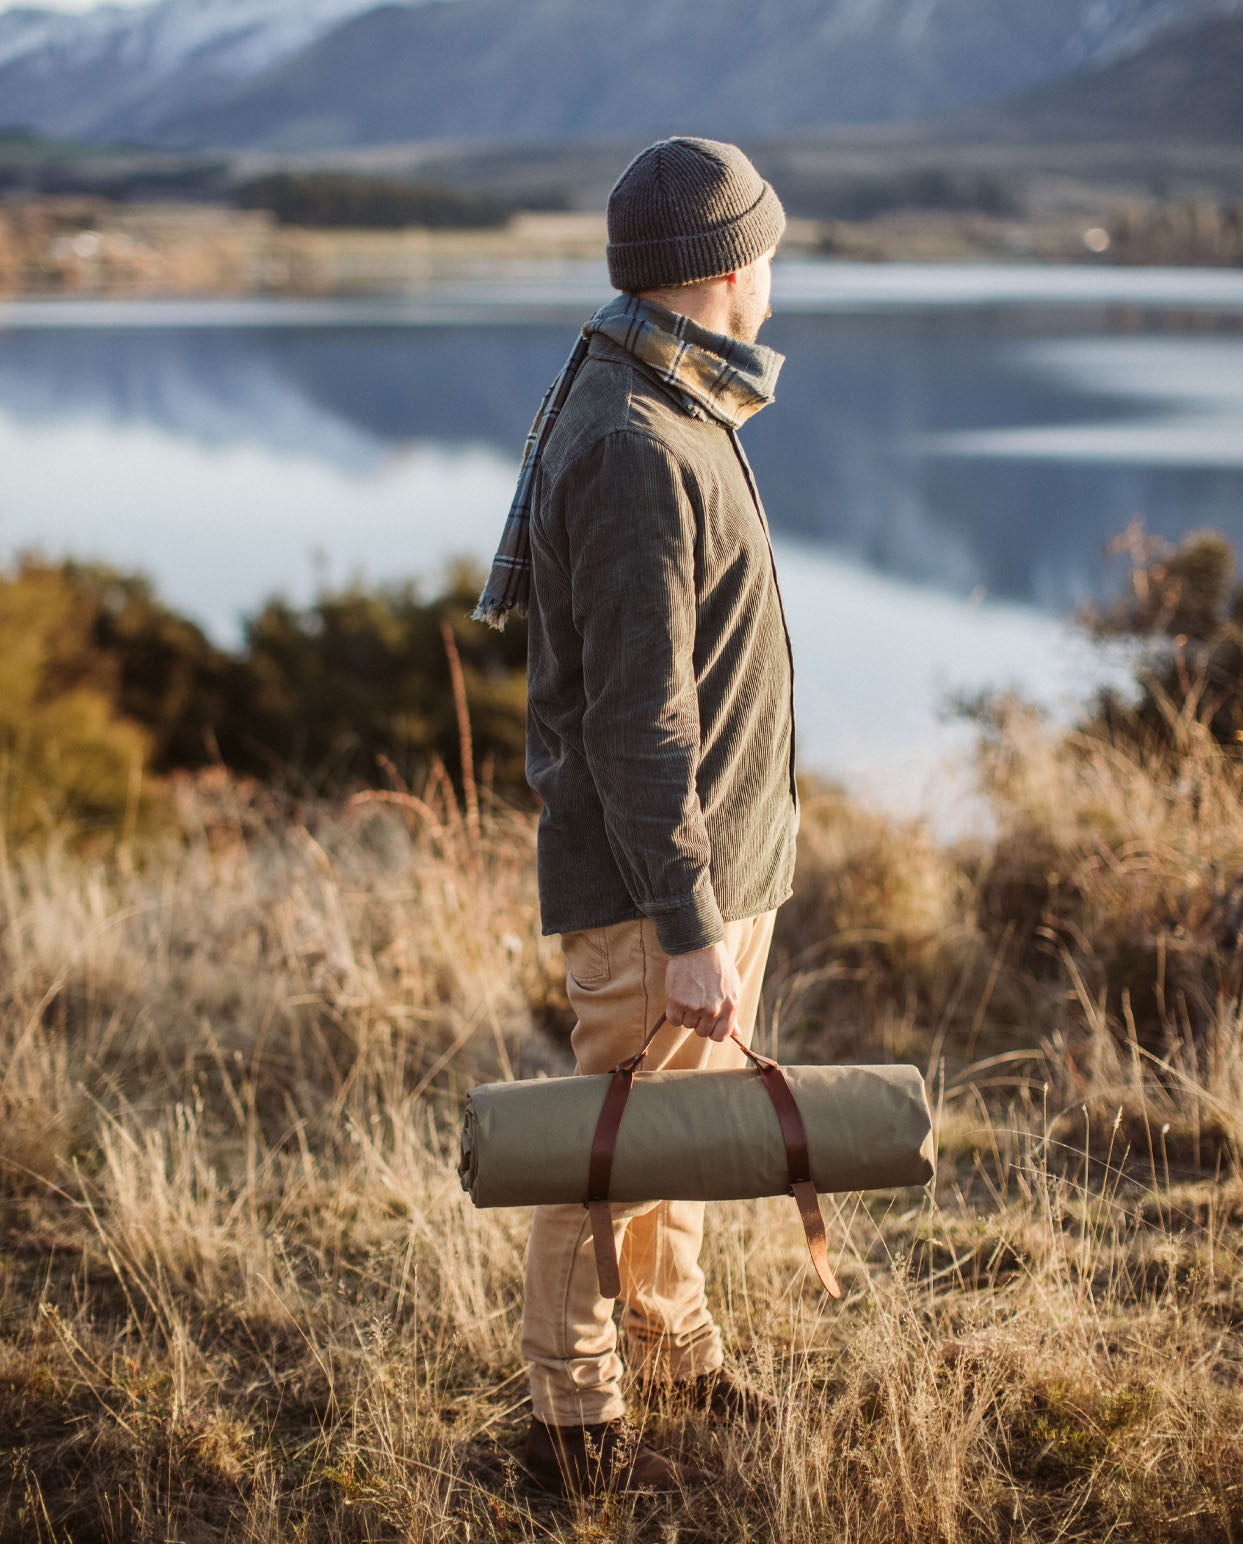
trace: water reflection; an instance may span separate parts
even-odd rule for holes
[[[1133,379],[1148,363],[1135,359],[1137,339],[1109,335],[1109,316],[1087,316],[1073,335],[1064,314],[1043,320],[1058,332],[1035,342],[1042,317],[993,314],[779,319],[772,340],[789,355],[779,407],[756,419],[749,440],[777,525],[832,544],[880,569],[964,593],[978,585],[993,595],[1059,610],[1100,589],[1102,544],[1139,512],[1169,537],[1210,522],[1243,540],[1243,337],[1167,337],[1151,400],[1137,401]],[[1180,416],[1188,399],[1201,408],[1206,397],[1215,403],[1214,440],[1201,459],[1163,454],[1164,439],[1187,433]],[[1074,455],[1056,451],[1069,432],[1075,436]],[[1129,436],[1130,455],[1115,454],[1118,434]],[[1101,328],[1086,356],[1083,332]]]
[[[746,438],[775,530],[876,568],[963,595],[976,590],[1054,610],[1072,605],[1099,587],[1101,544],[1139,512],[1168,536],[1209,523],[1243,541],[1243,338],[1179,334],[1158,339],[1110,336],[1107,312],[1080,318],[1076,335],[1067,334],[1065,312],[993,310],[777,316],[764,335],[788,356],[777,404],[747,427]],[[348,476],[371,476],[393,453],[419,443],[445,452],[477,448],[504,462],[514,462],[540,391],[561,363],[574,330],[568,325],[367,327],[348,323],[334,327],[28,328],[6,333],[0,346],[0,412],[14,425],[67,428],[70,423],[153,429],[188,446],[261,449],[277,479],[284,461],[310,458]],[[11,488],[0,510],[0,537],[11,541],[36,513],[15,503]]]

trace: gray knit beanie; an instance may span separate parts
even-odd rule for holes
[[[607,209],[609,279],[616,289],[632,293],[715,277],[745,266],[777,244],[785,227],[785,215],[778,196],[742,151],[732,144],[701,138],[679,137],[660,140],[640,153],[627,167],[610,192]]]

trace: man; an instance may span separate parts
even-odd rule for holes
[[[647,1068],[720,1068],[743,1063],[730,1034],[750,1042],[776,907],[790,894],[797,820],[790,651],[764,513],[736,429],[771,398],[782,357],[755,341],[769,310],[770,259],[786,223],[778,195],[734,145],[677,137],[649,146],[623,172],[608,198],[608,272],[620,295],[593,316],[532,426],[510,519],[476,615],[500,625],[510,608],[529,610],[527,775],[542,802],[537,859],[543,932],[560,934],[577,1022],[571,1038],[579,1073],[601,1073],[634,1052],[664,1012]],[[612,1302],[599,1294],[587,1208],[574,1205],[536,1208],[527,1255],[523,1349],[529,1361],[533,1418],[523,1461],[550,1488],[590,1489],[610,1484],[675,1489],[708,1478],[638,1443],[624,1423]],[[613,1208],[628,1351],[642,1384],[729,1417],[756,1415],[762,1399],[728,1376],[697,1260],[704,1228],[702,1202]]]

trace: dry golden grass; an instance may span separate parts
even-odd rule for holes
[[[648,1412],[650,1436],[718,1467],[721,1484],[685,1502],[632,1497],[573,1507],[528,1490],[514,1461],[527,1417],[518,1335],[524,1213],[472,1212],[454,1173],[457,1107],[470,1081],[562,1067],[567,1019],[555,942],[539,938],[529,819],[498,811],[461,815],[444,787],[368,799],[297,822],[262,815],[223,777],[184,796],[185,837],[88,861],[55,846],[0,865],[0,1539],[45,1544],[146,1541],[760,1541],[1235,1540],[1243,1536],[1243,1168],[1243,1071],[1236,964],[1221,901],[1243,869],[1243,790],[1231,761],[1205,741],[1189,744],[1180,779],[1101,744],[1051,740],[1015,709],[983,763],[997,834],[947,851],[922,831],[808,791],[798,895],[781,913],[763,1029],[788,1058],[889,1052],[927,1067],[942,1155],[935,1193],[839,1198],[829,1204],[845,1298],[835,1306],[816,1289],[788,1200],[712,1208],[705,1262],[731,1356],[784,1401],[776,1433]]]

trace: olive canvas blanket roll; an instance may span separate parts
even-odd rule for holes
[[[784,1194],[789,1188],[789,1167],[782,1132],[760,1074],[749,1068],[718,1070],[676,1070],[637,1074],[618,1134],[609,1187],[611,1202],[747,1199]],[[462,1184],[477,1207],[497,1207],[586,1201],[592,1142],[611,1077],[601,1074],[481,1085],[467,1094],[459,1169]],[[923,1077],[915,1066],[789,1066],[782,1069],[803,1116],[816,1191],[827,1192],[922,1186],[933,1176],[933,1135]]]

